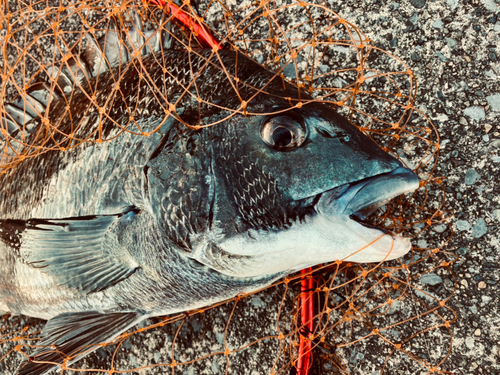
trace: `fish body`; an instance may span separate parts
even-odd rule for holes
[[[49,113],[52,123],[58,122],[64,132],[75,123],[87,124],[75,132],[75,138],[94,133],[102,123],[98,107],[105,108],[110,120],[102,128],[103,135],[114,140],[102,143],[86,143],[63,152],[50,151],[23,162],[0,177],[0,310],[37,317],[49,320],[37,345],[56,345],[59,351],[68,355],[87,345],[109,340],[147,317],[170,314],[201,307],[259,289],[285,275],[308,266],[338,260],[373,262],[399,257],[410,249],[408,240],[358,222],[390,198],[418,187],[417,177],[329,107],[316,103],[292,107],[303,93],[237,51],[198,50],[193,53],[171,50],[146,57],[140,69],[128,71],[117,88],[114,78],[118,68],[99,73],[94,103],[78,88],[72,94],[71,109],[68,113],[65,101],[56,102]],[[149,136],[145,137],[121,132],[118,125],[129,126],[130,108],[135,108],[134,119]],[[46,374],[54,369],[54,365],[30,362],[21,367],[20,374]],[[36,360],[61,363],[65,356],[41,349],[35,353]],[[181,123],[196,123],[201,113],[208,122],[224,121],[211,127],[191,129]],[[166,117],[160,98],[177,103],[176,113]],[[231,110],[237,110],[245,100],[247,114],[239,113],[226,119]],[[41,120],[35,117],[33,129],[41,128]]]

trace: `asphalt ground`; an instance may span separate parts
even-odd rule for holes
[[[476,1],[472,0],[350,1],[328,1],[329,7],[360,28],[377,45],[403,60],[415,74],[418,84],[418,94],[414,105],[433,120],[440,137],[440,155],[435,173],[444,177],[448,206],[455,213],[451,222],[455,233],[444,249],[457,255],[459,259],[450,266],[456,278],[458,288],[447,304],[459,317],[451,326],[451,353],[438,369],[456,374],[500,374],[500,342],[499,243],[500,202],[498,185],[500,160],[500,130],[498,123],[500,112],[500,2],[496,0]],[[178,361],[224,349],[224,333],[233,303],[186,320],[176,340],[176,350],[181,354]],[[234,338],[235,345],[250,339],[275,334],[276,318],[283,291],[283,286],[239,302],[232,321],[239,329],[235,330],[245,338]],[[180,323],[133,336],[124,343],[115,368],[131,368],[170,361],[170,349]],[[266,374],[271,372],[273,363],[281,352],[275,339],[255,345],[230,359],[229,374]],[[383,367],[374,348],[368,345],[358,347],[355,352],[342,352],[352,374],[379,374]],[[227,358],[222,355],[203,359],[195,364],[174,369],[159,367],[132,373],[226,374]],[[105,346],[86,358],[78,367],[108,368],[113,351]],[[2,373],[12,375],[21,357],[14,353],[0,363]],[[426,349],[430,354],[441,347],[447,350],[449,337],[445,334],[429,342]],[[424,367],[413,373],[405,363],[393,363],[389,374],[429,373]],[[438,240],[444,231],[437,228],[435,234]],[[6,352],[12,343],[3,345],[2,352]]]

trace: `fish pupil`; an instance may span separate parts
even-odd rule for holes
[[[292,132],[288,129],[284,127],[277,127],[274,131],[272,135],[272,139],[274,144],[279,147],[285,147],[289,145],[292,141],[293,140],[293,136]]]

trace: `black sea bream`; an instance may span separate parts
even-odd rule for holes
[[[109,340],[146,318],[203,307],[267,285],[285,275],[316,264],[335,261],[378,262],[403,256],[411,247],[408,240],[360,222],[390,198],[418,188],[418,177],[328,106],[315,103],[292,109],[299,96],[296,88],[237,51],[196,50],[192,52],[169,50],[144,57],[142,68],[129,69],[116,85],[119,66],[99,74],[94,104],[80,89],[73,91],[69,113],[64,99],[51,104],[50,119],[68,133],[72,124],[85,124],[74,137],[90,134],[99,126],[99,106],[119,125],[129,124],[130,108],[135,108],[134,119],[147,133],[161,126],[161,130],[146,137],[125,133],[106,143],[86,143],[63,152],[51,151],[25,161],[0,176],[0,310],[49,320],[37,345],[56,345],[59,352],[39,349],[35,360],[60,363],[65,359],[61,353],[70,354],[84,346]],[[253,115],[238,114],[214,126],[193,130],[180,123],[180,119],[190,123],[218,121],[228,115],[226,108],[239,109],[242,100],[248,101],[247,112]],[[19,374],[44,375],[58,366],[27,361]],[[181,99],[174,114],[166,119],[160,98],[175,102],[193,79],[197,81]],[[108,119],[102,131],[110,139],[121,130]],[[32,119],[29,125],[35,132],[43,126],[39,118]],[[106,102],[118,88],[121,94]],[[264,84],[266,93],[255,94]],[[197,96],[212,105],[198,103]],[[220,68],[222,62],[231,78]],[[190,71],[202,73],[194,78]],[[259,113],[279,113],[272,115],[254,115]]]

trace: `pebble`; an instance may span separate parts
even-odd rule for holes
[[[448,288],[453,288],[454,286],[454,282],[449,279],[444,279],[444,285]]]
[[[190,319],[191,324],[193,328],[194,332],[199,332],[201,329],[202,328],[198,319]]]
[[[465,343],[467,347],[467,348],[472,349],[474,346],[474,339],[471,337],[467,337],[465,341]]]
[[[481,334],[481,333],[480,329],[476,329],[474,332],[475,337],[476,336],[480,336]]]
[[[220,373],[220,368],[218,362],[214,360],[212,363],[211,368],[213,373],[216,374]]]
[[[444,26],[444,24],[442,20],[441,19],[437,19],[432,25],[432,27],[438,29],[442,29]]]
[[[486,284],[484,281],[482,281],[478,283],[478,288],[481,289],[485,289],[487,285]]]
[[[469,186],[475,184],[480,178],[481,177],[479,173],[474,169],[469,169],[466,171],[465,178],[465,184]]]
[[[485,142],[489,142],[490,138],[488,134],[486,134],[482,136],[483,141]]]
[[[475,238],[479,238],[481,237],[488,232],[488,230],[486,222],[484,218],[479,218],[476,223],[472,229],[472,234]]]
[[[389,331],[389,332],[394,339],[398,341],[400,340],[401,336],[401,332],[397,330],[392,329],[392,330]]]
[[[492,300],[492,297],[488,296],[482,296],[481,298],[483,303],[487,304],[488,303]]]
[[[442,283],[442,278],[434,273],[426,273],[428,274],[423,274],[421,277],[421,282],[425,284],[432,285],[436,285]]]
[[[417,241],[417,246],[421,248],[428,248],[428,244],[426,240],[422,239],[421,239]]]
[[[488,124],[485,124],[485,133],[490,133],[488,132],[492,129],[492,125]]]
[[[296,73],[295,66],[293,63],[289,63],[282,71],[283,74],[288,77],[294,79],[296,78]]]
[[[256,296],[251,299],[251,304],[255,307],[264,307],[264,304],[261,298]]]
[[[488,103],[488,104],[493,111],[500,111],[500,94],[496,94],[496,95],[487,96],[486,99]]]
[[[331,69],[328,65],[323,64],[319,65],[319,67],[320,71],[324,74],[330,72],[331,70]]]
[[[448,6],[452,11],[455,10],[458,5],[459,0],[446,0],[446,2]]]
[[[339,88],[343,88],[349,85],[347,81],[346,81],[340,77],[336,77],[333,81],[332,84],[334,87]]]
[[[422,61],[421,60],[421,58],[419,54],[415,52],[413,54],[412,52],[411,59],[416,62]]]
[[[500,209],[497,209],[493,211],[493,215],[495,216],[497,220],[500,220]]]
[[[458,220],[455,225],[456,228],[460,231],[467,231],[471,229],[472,227],[470,223],[468,221],[464,220]]]
[[[460,282],[461,286],[462,285],[466,288],[468,288],[468,281],[464,279],[463,278]]]
[[[446,41],[448,45],[451,49],[455,47],[458,43],[455,39],[449,38],[445,38]]]
[[[386,314],[388,314],[390,315],[398,312],[401,311],[402,307],[402,304],[400,300],[396,300],[390,304],[390,307]]]
[[[224,345],[224,332],[218,332],[216,331],[215,333],[217,341],[221,344]]]
[[[426,0],[410,0],[410,2],[415,8],[419,9],[423,8],[426,4]]]
[[[495,0],[484,0],[484,5],[486,9],[492,12],[496,12],[500,10],[500,7],[495,4]]]
[[[470,107],[469,107],[464,110],[464,115],[469,117],[473,120],[478,120],[478,121],[484,118],[485,116],[485,112],[483,108],[478,106],[472,106]]]
[[[442,62],[448,62],[449,60],[448,58],[444,56],[441,52],[437,51],[435,51],[435,53]],[[483,111],[483,118],[484,116],[484,109]],[[479,108],[481,107],[476,107]]]
[[[108,356],[107,352],[101,347],[102,348],[100,348],[95,352],[97,356],[98,355],[101,360],[106,360],[106,359]]]
[[[459,248],[457,251],[458,254],[463,256],[467,254],[467,249],[462,247],[463,248]]]
[[[129,355],[129,359],[130,363],[135,367],[136,367],[140,366],[138,365],[138,361],[136,356],[132,354]]]
[[[441,222],[440,224],[433,226],[433,231],[437,233],[442,233],[449,227]]]

